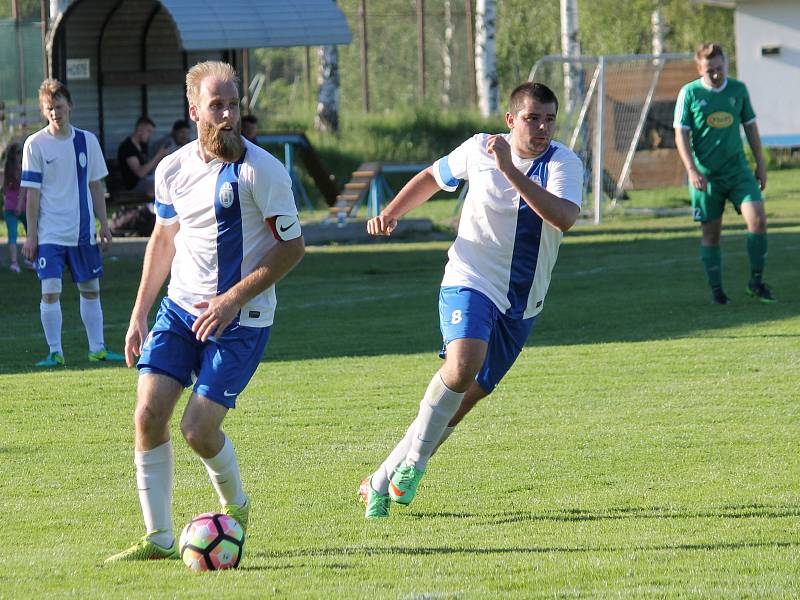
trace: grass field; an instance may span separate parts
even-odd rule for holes
[[[774,174],[768,206],[771,229],[767,278],[781,302],[764,306],[744,296],[747,273],[744,236],[740,222],[729,212],[723,243],[726,288],[734,304],[712,307],[697,256],[698,233],[687,216],[657,219],[616,215],[600,228],[580,223],[565,239],[546,306],[527,348],[497,391],[466,420],[431,463],[414,504],[381,523],[366,522],[354,498],[359,479],[377,466],[404,430],[438,361],[437,289],[445,259],[446,242],[396,243],[312,248],[300,266],[279,287],[279,309],[265,360],[225,426],[238,451],[245,485],[254,501],[245,559],[238,571],[195,575],[178,562],[101,566],[102,560],[142,535],[132,460],[132,413],[136,375],[129,369],[89,364],[74,285],[66,285],[63,298],[66,368],[34,373],[31,365],[46,353],[38,317],[38,285],[33,277],[0,272],[3,343],[0,352],[0,468],[5,538],[0,550],[0,598],[473,598],[598,597],[787,598],[800,596],[800,480],[798,374],[800,359],[800,290],[795,257],[800,249],[800,185],[797,170]],[[216,497],[200,464],[175,429],[176,467],[174,510],[177,530],[193,515],[216,508]],[[107,260],[103,294],[108,345],[119,351],[139,276],[139,259]]]

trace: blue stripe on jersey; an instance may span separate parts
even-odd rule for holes
[[[169,219],[174,218],[177,214],[176,210],[172,204],[166,204],[159,202],[157,198],[155,201],[155,206],[157,215],[163,219]]]
[[[514,246],[510,268],[510,277],[507,296],[510,305],[505,314],[512,318],[522,318],[527,307],[528,297],[534,280],[540,245],[542,225],[542,219],[522,198],[518,197],[519,204]],[[552,145],[541,157],[534,161],[526,174],[528,178],[537,176],[541,186],[546,188],[548,173],[548,162],[556,150],[556,146]]]
[[[88,179],[88,154],[85,134],[81,131],[76,129],[73,140],[77,173],[80,224],[79,229],[78,245],[83,245],[92,243],[94,239],[94,223],[90,223]]]
[[[454,177],[451,170],[449,166],[448,160],[449,154],[439,161],[439,174],[442,181],[445,185],[451,187],[459,185],[460,180]]]
[[[22,181],[30,182],[35,183],[42,183],[42,173],[33,171],[22,171],[21,178]]]
[[[239,198],[238,179],[239,165],[244,158],[244,154],[238,163],[225,163],[222,167],[217,179],[214,204],[217,223],[217,250],[218,274],[217,295],[222,294],[238,283],[241,279],[241,269],[243,257],[243,242],[242,219]]]

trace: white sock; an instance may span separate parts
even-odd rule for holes
[[[222,505],[233,504],[240,506],[244,505],[246,498],[243,489],[237,460],[234,448],[229,438],[226,435],[222,450],[215,456],[211,458],[201,458],[207,470],[212,483],[217,492]]]
[[[438,371],[432,379],[421,402],[418,416],[416,420],[417,426],[411,441],[411,445],[405,461],[419,470],[424,470],[451,419],[458,409],[464,396],[464,392],[456,392],[446,387]]]
[[[46,340],[49,346],[50,353],[57,352],[63,354],[61,337],[62,323],[62,315],[60,301],[53,303],[47,303],[40,301],[40,316]]]
[[[436,453],[441,446],[450,436],[454,430],[456,426],[450,426],[448,425],[445,429],[436,446],[432,454],[432,455]]]
[[[82,320],[86,330],[90,352],[97,352],[104,349],[103,316],[100,298],[87,299],[82,296],[80,298],[80,312]]]
[[[414,420],[406,431],[404,436],[391,452],[375,473],[371,476],[370,483],[373,489],[381,495],[387,495],[389,483],[392,475],[397,467],[405,458],[411,446],[411,441],[418,421]]]
[[[173,451],[171,441],[167,442],[148,451],[135,451],[136,478],[139,498],[146,530],[150,540],[162,547],[169,548],[174,540],[171,510],[173,479]]]

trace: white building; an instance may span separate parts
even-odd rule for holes
[[[748,87],[763,142],[765,146],[800,146],[800,111],[795,103],[800,95],[800,0],[695,0],[701,3],[734,9],[736,44],[737,78],[743,81]],[[720,42],[724,45],[726,40],[702,40]]]

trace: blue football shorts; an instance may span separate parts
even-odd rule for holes
[[[38,246],[36,265],[37,273],[39,280],[54,278],[62,278],[65,264],[69,267],[73,281],[77,283],[103,277],[103,271],[101,253],[97,245],[87,244],[76,246],[66,246],[55,244],[42,244]]]
[[[194,392],[228,408],[235,408],[236,398],[243,390],[255,372],[266,347],[271,328],[248,327],[240,325],[236,321],[227,327],[221,337],[213,337],[204,342],[198,341],[191,329],[196,317],[165,297],[162,301],[156,320],[143,345],[143,351],[137,365],[140,374],[152,373],[166,375],[176,380],[185,387],[190,387],[194,381]]]
[[[454,340],[467,338],[484,340],[488,345],[487,354],[483,365],[476,377],[476,381],[486,393],[491,393],[513,364],[520,353],[533,327],[536,317],[525,319],[513,319],[503,314],[489,298],[480,292],[470,288],[455,286],[445,286],[440,289],[439,303],[440,325],[443,338],[443,346],[439,356],[445,358],[447,344]]]

